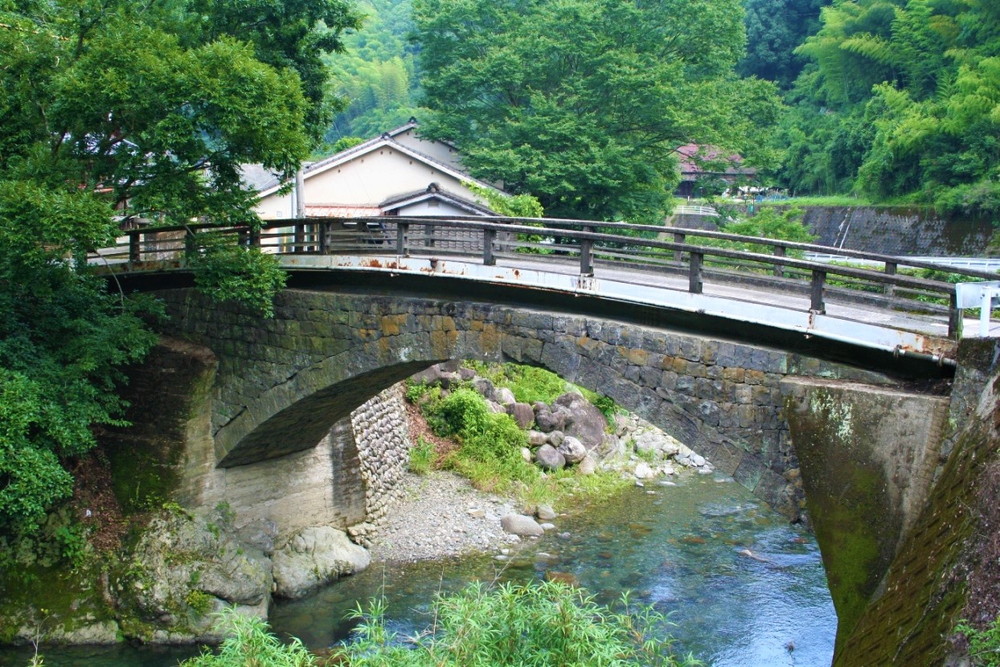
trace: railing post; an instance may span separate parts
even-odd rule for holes
[[[259,249],[261,246],[261,229],[259,225],[251,225],[248,234],[248,239],[249,247]]]
[[[318,223],[319,245],[319,254],[323,255],[328,254],[329,248],[329,243],[328,238],[330,223],[329,221],[322,221]]]
[[[483,264],[486,266],[492,266],[496,264],[493,245],[496,237],[496,229],[484,229],[483,254]]]
[[[585,238],[580,238],[580,272],[582,276],[593,276],[594,272],[593,263],[593,239]],[[584,226],[581,231],[590,232],[594,232],[594,226]]]
[[[137,263],[141,261],[141,247],[140,243],[141,235],[138,230],[133,230],[129,232],[129,263]]]
[[[780,278],[784,276],[784,265],[780,263],[776,262],[774,266],[773,275]],[[774,257],[786,257],[786,247],[777,244],[774,248]]]
[[[887,275],[893,276],[897,274],[897,270],[898,266],[896,262],[889,262],[885,262],[884,273]],[[895,286],[893,283],[885,283],[884,288],[884,294],[888,297],[894,296]]]
[[[406,223],[401,222],[397,222],[396,226],[395,253],[399,256],[405,255],[405,239],[407,228]]]
[[[703,253],[694,251],[690,253],[689,276],[689,292],[693,294],[702,294],[703,290],[703,283],[702,268],[704,257]]]
[[[958,297],[957,290],[952,290],[949,300],[949,313],[948,336],[954,340],[958,340],[962,338],[963,332],[963,311],[958,305]]]
[[[823,296],[826,275],[825,271],[815,269],[812,271],[811,292],[811,301],[810,308],[811,312],[818,314],[825,314],[825,305]]]
[[[185,227],[184,248],[184,253],[186,257],[196,253],[195,232],[189,227]]]
[[[304,251],[305,241],[305,225],[302,223],[296,223],[294,226],[293,249],[293,254],[300,254]]]
[[[684,244],[686,239],[686,234],[682,232],[675,232],[673,235],[673,239],[675,243]],[[674,257],[675,261],[679,262],[683,261],[683,254],[681,250],[676,250]]]

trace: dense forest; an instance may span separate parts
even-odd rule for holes
[[[783,187],[793,194],[851,194],[875,202],[928,204],[950,212],[973,214],[1000,212],[1000,4],[985,0],[743,0],[745,52],[741,36],[725,35],[725,43],[742,51],[734,70],[745,82],[757,78],[775,83],[783,103],[774,134],[764,123],[739,129],[747,135],[728,144],[762,167],[762,184]],[[511,85],[504,77],[533,78],[532,85],[546,85],[528,66],[534,56],[518,51],[523,40],[512,36],[510,21],[553,27],[552,19],[528,15],[545,10],[546,3],[493,3],[487,26],[480,17],[480,2],[425,2],[409,0],[372,0],[362,29],[346,38],[350,54],[334,58],[336,89],[351,101],[347,110],[338,117],[327,139],[370,135],[414,116],[427,121],[478,93],[454,87],[475,85],[470,79],[441,81],[441,58],[455,57],[441,40],[434,41],[429,16],[440,22],[456,19],[439,17],[443,8],[462,15],[466,30],[492,30],[490,42],[504,35],[497,49],[509,65],[467,62],[465,73],[478,71],[496,87]],[[475,154],[484,149],[484,118],[471,119],[465,107],[461,109],[479,136],[463,136],[457,127],[434,126],[436,134]],[[591,217],[586,210],[564,211],[550,185],[530,182],[532,175],[503,173],[516,190],[531,190],[556,210]],[[719,26],[726,18],[714,12],[738,12],[737,7],[687,2],[658,4],[675,15],[687,9]],[[613,152],[610,144],[591,143],[594,153],[573,158],[603,163]],[[574,59],[586,59],[595,35],[577,34]],[[499,168],[474,162],[473,169],[486,177],[496,177]],[[663,116],[677,114],[677,99],[666,96]],[[581,13],[598,15],[603,4],[588,1]],[[721,35],[700,25],[706,44]],[[516,157],[529,161],[537,179],[542,167],[523,153]],[[673,60],[685,57],[668,49],[655,57]],[[607,20],[663,21],[651,15]],[[510,108],[488,122],[511,122]],[[608,174],[608,180],[619,186],[624,174]],[[635,214],[631,208],[620,206],[614,213]],[[637,34],[640,23],[620,27]],[[564,180],[574,187],[578,179],[563,173]],[[590,213],[613,216],[608,209]],[[758,109],[757,121],[768,120]]]

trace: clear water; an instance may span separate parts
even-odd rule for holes
[[[402,635],[414,634],[429,624],[430,604],[436,594],[458,590],[471,580],[527,580],[544,577],[549,570],[570,575],[605,604],[614,603],[623,591],[669,615],[674,626],[662,629],[676,638],[680,652],[690,651],[709,665],[737,667],[827,666],[831,663],[836,620],[815,538],[765,507],[736,483],[707,476],[689,476],[672,486],[649,485],[631,490],[602,507],[589,509],[584,516],[559,518],[556,531],[524,545],[510,563],[501,563],[488,556],[393,567],[374,566],[365,572],[343,580],[303,600],[280,603],[272,608],[271,625],[278,634],[298,636],[312,649],[328,646],[347,637],[352,625],[344,616],[358,603],[380,595],[387,597],[389,627]],[[47,665],[173,665],[194,650],[119,647],[115,649],[44,650]],[[17,662],[0,664],[25,664],[26,654],[21,653]]]
[[[832,658],[836,618],[815,538],[762,505],[734,481],[691,475],[675,486],[650,485],[629,490],[619,498],[582,516],[557,520],[557,533],[570,533],[567,539],[551,533],[524,546],[510,564],[484,557],[389,568],[375,567],[303,600],[278,604],[271,612],[272,627],[279,632],[299,637],[311,647],[327,646],[344,638],[352,625],[343,617],[358,601],[385,594],[391,628],[401,634],[414,634],[428,625],[430,604],[437,593],[457,590],[471,580],[524,580],[543,577],[550,570],[571,575],[606,605],[614,602],[628,589],[635,600],[654,605],[659,611],[669,614],[674,626],[662,630],[673,635],[681,652],[690,651],[709,665],[741,667],[828,666]]]

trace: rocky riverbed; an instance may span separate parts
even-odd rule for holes
[[[402,482],[404,490],[369,549],[373,562],[407,562],[456,556],[476,552],[496,551],[521,541],[519,537],[506,533],[501,524],[501,518],[517,511],[512,500],[481,492],[473,488],[467,480],[449,472],[436,471],[426,475],[407,474]]]

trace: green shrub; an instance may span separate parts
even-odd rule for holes
[[[435,445],[421,436],[418,440],[417,444],[410,449],[408,469],[412,472],[420,475],[427,474],[433,467],[436,455]]]
[[[424,413],[432,430],[441,437],[453,436],[460,442],[460,448],[446,457],[444,465],[466,476],[479,488],[497,491],[506,491],[514,481],[526,482],[538,476],[538,471],[521,457],[521,448],[527,445],[526,435],[508,414],[491,413],[484,398],[470,388],[462,387],[443,398],[426,404]]]
[[[55,540],[59,546],[60,555],[74,567],[76,567],[82,564],[87,551],[87,541],[84,527],[78,523],[71,525],[63,525],[56,528],[53,534]]]
[[[353,616],[363,621],[356,629],[356,641],[343,649],[342,654],[353,667],[397,666],[472,666],[515,665],[598,667],[636,665],[695,665],[700,663],[689,657],[680,659],[672,652],[672,639],[657,639],[650,632],[662,629],[666,622],[663,616],[646,607],[633,606],[625,595],[618,611],[599,605],[584,591],[556,582],[538,582],[528,584],[502,584],[492,588],[474,582],[458,594],[438,598],[433,605],[434,622],[430,629],[411,639],[412,648],[400,646],[393,634],[386,630],[383,617],[384,603],[373,603],[366,614],[359,606]]]
[[[424,382],[414,382],[408,379],[406,382],[405,396],[406,400],[413,404],[420,404],[424,397],[428,396],[433,399],[439,397],[440,393],[440,387],[432,386]]]
[[[207,613],[212,609],[214,598],[213,596],[201,590],[195,589],[189,591],[185,597],[186,604],[198,615],[203,615]]]
[[[315,657],[309,653],[300,640],[294,639],[288,644],[284,644],[269,632],[268,624],[262,619],[242,614],[232,608],[228,608],[218,614],[227,637],[219,647],[217,655],[208,650],[204,649],[201,655],[179,663],[184,667],[311,667],[318,664]]]
[[[969,645],[968,651],[972,664],[978,667],[1000,667],[1000,615],[984,629],[978,629],[971,626],[964,620],[960,621],[955,630],[965,635]]]

